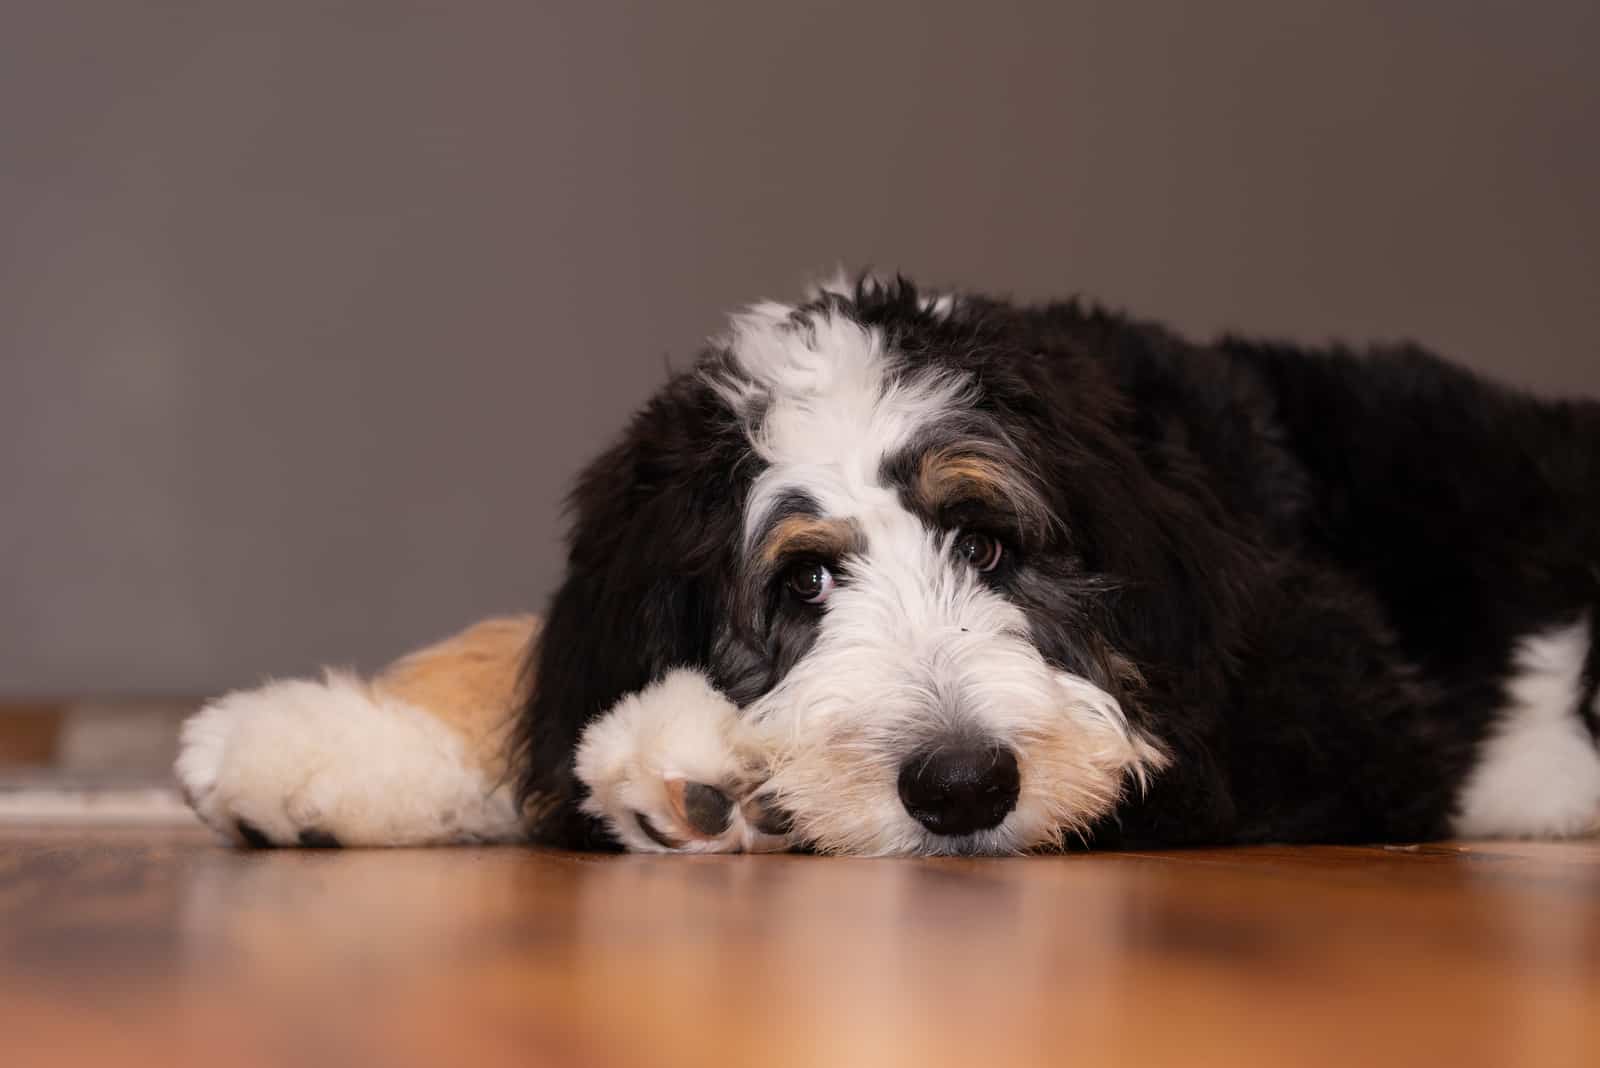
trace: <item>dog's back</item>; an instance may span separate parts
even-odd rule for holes
[[[1378,349],[1367,354],[1304,352],[1232,342],[1225,349],[1267,382],[1286,445],[1306,471],[1311,492],[1303,529],[1308,548],[1358,576],[1376,593],[1409,653],[1434,669],[1456,673],[1503,666],[1515,639],[1596,608],[1600,595],[1600,404],[1586,401],[1547,402],[1494,385],[1415,348]]]

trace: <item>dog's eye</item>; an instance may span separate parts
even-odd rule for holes
[[[1004,550],[999,540],[987,534],[979,532],[968,532],[962,534],[955,543],[955,553],[981,573],[992,572],[1000,563]]]
[[[792,595],[807,604],[822,604],[835,586],[834,576],[827,566],[816,560],[795,562],[786,569],[784,577],[785,584]]]

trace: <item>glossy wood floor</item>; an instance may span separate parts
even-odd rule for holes
[[[197,831],[0,831],[0,1065],[424,1065],[974,1065],[1600,1065],[1600,847],[1592,843],[1386,849],[1270,849],[989,861],[864,861],[791,857],[591,858],[511,848],[422,852],[232,852]]]

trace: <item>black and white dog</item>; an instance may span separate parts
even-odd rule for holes
[[[853,854],[1003,853],[1094,846],[1575,835],[1600,829],[1600,647],[1592,630],[1600,598],[1600,403],[1545,402],[1489,384],[1412,347],[1313,351],[1232,339],[1196,346],[1157,326],[1067,302],[1030,308],[867,277],[823,287],[802,305],[759,304],[738,315],[692,370],[675,376],[576,485],[568,572],[522,674],[513,667],[535,624],[503,622],[499,639],[462,638],[404,661],[377,679],[288,684],[222,699],[191,723],[180,771],[202,816],[249,841],[433,841],[520,836],[567,846],[696,851],[802,848]],[[368,746],[390,746],[397,716],[446,754],[388,795],[353,758],[330,761],[324,721],[369,716]],[[268,772],[250,770],[256,746],[278,752]],[[296,762],[335,769],[309,785]]]

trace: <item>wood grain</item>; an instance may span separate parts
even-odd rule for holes
[[[1271,848],[998,860],[871,861],[794,857],[600,858],[518,849],[240,853],[218,847],[198,832],[8,831],[0,836],[0,1064],[455,1065],[1157,1065],[1600,1064],[1600,844],[1586,843],[1360,848]]]

